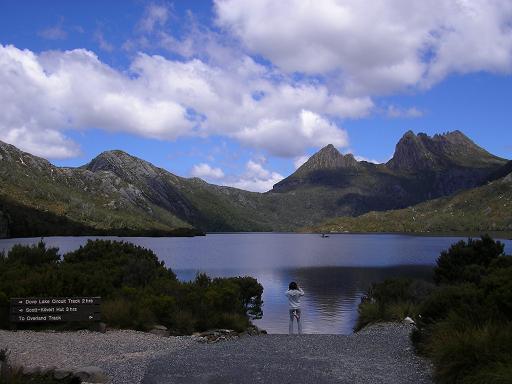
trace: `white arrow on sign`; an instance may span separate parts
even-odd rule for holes
[[[89,315],[89,319],[93,319],[93,316]]]

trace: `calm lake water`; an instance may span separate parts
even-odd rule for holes
[[[371,283],[394,277],[413,277],[427,280],[431,279],[432,268],[440,252],[462,238],[456,237],[424,237],[388,234],[334,234],[325,239],[315,234],[263,233],[245,233],[241,234],[210,234],[204,237],[184,238],[133,238],[97,237],[129,241],[151,249],[183,280],[193,279],[197,272],[205,272],[214,277],[250,275],[256,278],[264,287],[264,317],[254,323],[272,333],[286,333],[288,329],[288,316],[287,301],[284,294],[290,281],[297,281],[307,294],[302,299],[303,331],[307,333],[350,334],[357,319],[357,308],[361,298]],[[49,237],[44,239],[48,245],[59,247],[61,254],[73,250],[86,243],[88,237]],[[15,243],[32,244],[37,242],[40,238],[0,240],[0,250],[7,250]],[[506,251],[511,252],[512,241],[506,239]]]

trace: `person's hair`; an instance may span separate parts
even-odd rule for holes
[[[292,281],[289,285],[289,290],[298,290],[298,286],[296,282]]]

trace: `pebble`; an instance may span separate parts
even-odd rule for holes
[[[24,367],[29,370],[46,370],[50,368],[57,368],[58,376],[66,376],[65,372],[74,372],[83,371],[85,367],[97,367],[111,379],[113,384],[140,383],[150,360],[163,353],[186,348],[198,344],[191,336],[166,337],[130,330],[109,330],[105,333],[85,331],[65,332],[58,332],[12,331],[0,330],[0,349],[6,348],[11,352],[10,357],[11,364]]]
[[[239,337],[216,343],[200,344],[182,351],[168,353],[154,359],[148,368],[142,384],[193,383],[241,383],[262,384],[271,383],[318,384],[351,383],[374,384],[432,384],[432,366],[429,362],[414,354],[409,335],[414,326],[406,324],[386,323],[370,326],[353,335],[275,335],[261,335],[257,337]]]
[[[104,373],[113,384],[154,384],[176,382],[219,382],[245,383],[292,382],[296,384],[317,383],[366,383],[370,384],[393,383],[432,384],[432,367],[430,363],[414,354],[409,336],[414,324],[384,323],[369,326],[352,335],[264,335],[261,331],[257,337],[250,336],[250,332],[245,336],[226,330],[215,330],[189,336],[163,337],[149,333],[126,330],[108,330],[104,333],[86,331],[70,332],[0,331],[0,349],[6,348],[11,351],[10,362],[37,371],[53,370],[55,376],[64,377],[71,373],[83,372],[84,381],[105,382]]]

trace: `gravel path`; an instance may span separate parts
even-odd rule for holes
[[[8,348],[11,352],[11,361],[15,364],[22,365],[26,367],[52,367],[68,369],[90,366],[100,367],[107,375],[113,378],[113,383],[120,384],[140,383],[150,360],[156,358],[160,355],[197,345],[197,342],[188,337],[173,337],[165,338],[148,333],[126,330],[109,331],[104,334],[96,332],[83,331],[73,332],[45,332],[23,331],[12,332],[0,330],[0,348]]]
[[[146,384],[177,383],[204,383],[217,384],[240,383],[270,383],[289,384],[313,383],[317,384],[330,383],[379,383],[402,384],[406,383],[423,384],[432,383],[430,364],[414,355],[409,338],[410,326],[395,324],[374,325],[354,335],[304,335],[300,336],[272,335],[244,338],[211,345],[203,345],[177,352],[172,352],[155,359],[149,366],[142,383]]]
[[[190,337],[173,337],[167,338],[135,331],[110,331],[105,334],[85,331],[75,332],[64,332],[0,331],[0,348],[8,348],[15,363],[33,367],[77,368],[87,366],[98,366],[117,383],[129,384],[134,383],[156,384],[165,383],[245,383],[292,383],[296,384],[307,383],[399,383],[432,384],[430,364],[414,355],[409,338],[410,326],[398,324],[378,324],[352,335],[275,335],[249,336],[211,344],[199,344]]]

